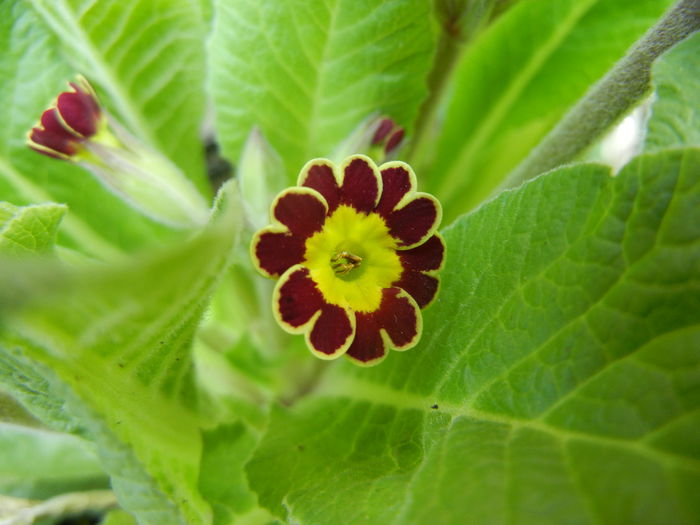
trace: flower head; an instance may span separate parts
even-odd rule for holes
[[[438,287],[437,273],[442,266],[445,247],[441,236],[436,231],[441,219],[441,206],[433,196],[417,192],[415,175],[407,164],[397,161],[385,163],[378,168],[367,156],[355,155],[348,158],[338,167],[326,159],[311,160],[301,171],[297,186],[281,192],[271,206],[272,224],[256,232],[251,245],[251,254],[257,268],[263,275],[278,279],[273,295],[273,307],[278,323],[289,333],[305,333],[309,349],[321,359],[333,359],[345,355],[357,364],[372,365],[383,359],[389,349],[405,350],[415,345],[420,338],[422,322],[420,309],[426,307],[435,297]]]
[[[71,90],[59,94],[55,101],[42,115],[38,124],[31,129],[28,136],[28,145],[33,149],[38,152],[51,157],[68,160],[74,158],[81,150],[84,142],[90,139],[99,132],[103,124],[102,113],[94,91],[90,85],[84,77],[78,77],[76,82],[68,82]]]

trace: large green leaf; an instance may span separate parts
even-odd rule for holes
[[[94,454],[90,452],[85,442],[73,436],[47,431],[0,423],[0,494],[31,499],[44,499],[65,492],[108,487],[108,480],[101,468]]]
[[[517,4],[484,33],[462,56],[455,72],[451,95],[444,109],[444,123],[435,144],[423,144],[417,154],[417,173],[427,179],[428,189],[442,199],[447,223],[482,202],[555,124],[572,104],[623,55],[627,48],[659,17],[670,2],[657,0],[533,0]]]
[[[433,25],[430,2],[426,0],[376,2],[369,0],[251,0],[235,1],[219,0],[215,29],[210,48],[213,90],[217,116],[217,127],[224,154],[236,161],[252,126],[258,126],[284,159],[291,181],[306,161],[314,157],[330,155],[333,147],[369,115],[378,112],[390,115],[402,125],[410,127],[426,91],[424,79],[428,73],[434,45]]]
[[[639,157],[613,178],[606,167],[585,164],[561,169],[502,195],[444,232],[448,249],[441,294],[424,316],[424,339],[415,349],[392,355],[376,369],[358,369],[346,363],[335,366],[317,394],[295,407],[275,409],[266,436],[248,468],[251,483],[265,506],[296,523],[320,525],[326,523],[495,523],[696,523],[700,512],[700,291],[700,150],[690,149]]]
[[[126,268],[85,267],[77,275],[55,268],[28,286],[23,307],[4,311],[0,343],[5,351],[0,353],[0,372],[8,386],[24,395],[16,395],[33,408],[32,397],[38,398],[36,415],[51,414],[54,408],[46,400],[64,404],[64,410],[98,446],[101,460],[124,507],[138,516],[141,524],[184,523],[191,525],[211,522],[211,508],[197,490],[201,449],[200,425],[190,346],[208,298],[230,261],[241,223],[240,202],[236,201],[222,209],[220,216],[205,232],[160,254],[134,261]],[[6,294],[14,285],[8,274],[0,270],[1,293]],[[46,385],[40,391],[26,393],[26,386],[40,387],[42,377]],[[29,380],[21,373],[22,367],[29,368]]]
[[[675,46],[656,61],[652,69],[652,76],[656,97],[652,109],[652,115],[649,121],[645,147],[649,151],[672,146],[700,146],[700,31]]]
[[[119,254],[121,249],[130,249],[164,238],[167,231],[144,218],[106,190],[88,173],[77,166],[45,157],[28,149],[25,144],[26,133],[38,120],[42,112],[56,95],[67,88],[67,84],[81,69],[67,63],[59,52],[60,40],[48,30],[26,1],[12,0],[0,3],[0,75],[4,79],[0,84],[0,119],[4,123],[0,130],[0,199],[17,204],[43,203],[51,201],[69,204],[70,211],[63,221],[59,239],[60,243],[103,258],[109,258]],[[92,67],[84,73],[91,77]]]
[[[192,3],[163,1],[153,2],[24,2],[13,0],[0,5],[0,71],[6,80],[0,88],[4,103],[0,111],[4,125],[0,135],[0,196],[17,204],[49,201],[66,202],[71,212],[64,223],[62,243],[102,257],[115,256],[119,247],[132,248],[165,236],[166,229],[152,224],[125,205],[80,168],[44,157],[28,150],[24,143],[25,135],[51,101],[77,73],[83,73],[95,83],[106,106],[142,140],[169,155],[206,193],[199,128],[204,106],[204,24],[199,8]]]
[[[204,84],[205,68],[204,39],[206,31],[201,8],[196,2],[165,0],[136,0],[128,2],[79,0],[29,0],[31,5],[58,38],[66,61],[75,71],[84,73],[88,78],[100,86],[106,95],[105,102],[139,138],[162,150],[176,162],[188,176],[205,188],[203,168],[203,147],[198,135],[204,111]]]

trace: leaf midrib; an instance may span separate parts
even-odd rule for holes
[[[519,418],[476,409],[470,406],[465,406],[448,403],[435,398],[425,398],[415,393],[397,389],[383,384],[363,380],[358,377],[342,376],[338,374],[329,374],[328,380],[324,382],[318,392],[326,400],[329,396],[386,405],[399,409],[417,410],[423,412],[430,412],[432,404],[437,404],[439,413],[446,414],[453,419],[461,417],[491,423],[506,425],[516,428],[526,428],[546,433],[562,443],[577,440],[608,446],[618,447],[641,455],[663,465],[671,464],[675,467],[700,470],[700,460],[690,457],[651,447],[643,439],[632,439],[588,433],[564,428],[539,420]]]
[[[316,68],[316,81],[313,96],[310,100],[311,105],[309,118],[306,122],[306,133],[307,139],[304,145],[305,152],[304,157],[309,156],[309,147],[313,142],[315,132],[318,126],[316,124],[320,104],[320,99],[323,92],[323,87],[325,75],[325,70],[327,69],[330,44],[333,32],[336,27],[339,0],[335,1],[331,0],[333,5],[326,4],[329,9],[329,20],[322,49],[320,55],[320,60]]]

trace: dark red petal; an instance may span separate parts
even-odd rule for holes
[[[56,108],[50,108],[42,113],[40,121],[41,125],[47,132],[65,137],[67,139],[73,140],[80,138],[64,127],[59,116]]]
[[[290,233],[276,231],[269,229],[264,229],[257,233],[253,238],[251,251],[253,256],[253,260],[260,271],[270,277],[277,277],[293,266],[303,261],[305,250],[305,240]]]
[[[393,209],[406,194],[415,189],[415,177],[411,174],[407,165],[401,162],[392,162],[384,164],[380,167],[383,184],[382,195],[380,200],[376,208],[377,212],[384,217],[388,216]]]
[[[401,288],[411,295],[421,309],[425,308],[434,298],[438,290],[439,282],[437,278],[418,271],[406,270],[402,274],[399,280],[393,283],[393,286]]]
[[[328,161],[320,159],[308,163],[302,170],[298,183],[301,186],[312,188],[319,192],[326,200],[330,212],[334,211],[338,206],[340,198],[340,191],[332,164]]]
[[[379,310],[375,314],[378,319],[378,323],[387,333],[395,349],[407,349],[414,345],[418,340],[420,333],[422,320],[416,303],[401,289],[395,287],[383,290],[383,295]]]
[[[75,139],[63,133],[56,133],[43,129],[35,127],[31,131],[29,135],[29,146],[36,151],[56,158],[65,158],[65,156],[72,156],[76,151],[76,146]],[[43,146],[44,148],[34,146],[32,143],[39,146]]]
[[[378,202],[381,192],[381,177],[373,163],[369,158],[362,156],[355,156],[349,158],[343,169],[344,176],[341,188],[341,204],[345,204],[354,208],[358,211],[368,213],[374,209]]]
[[[317,192],[304,188],[291,188],[281,193],[276,199],[272,206],[273,215],[275,219],[287,227],[291,233],[304,239],[321,230],[326,217],[327,209],[326,204]]]
[[[370,366],[377,363],[385,357],[387,351],[385,345],[375,318],[370,314],[356,313],[356,333],[353,342],[345,354],[359,365]]]
[[[410,249],[396,251],[399,257],[403,268],[422,271],[440,270],[444,261],[445,247],[443,239],[439,234],[435,234],[423,243]]]
[[[351,318],[352,313],[336,305],[325,304],[322,308],[321,314],[316,321],[313,328],[309,334],[307,340],[310,347],[319,357],[329,359],[337,357],[343,354],[347,349],[352,341],[355,330],[354,318]]]
[[[71,82],[69,84],[74,90],[82,95],[88,108],[98,119],[101,113],[101,110],[94,91],[88,82],[84,77],[80,77],[77,83]]]
[[[385,356],[387,344],[398,350],[405,350],[415,345],[419,338],[422,327],[422,320],[419,309],[415,301],[403,289],[393,287],[382,290],[382,300],[379,307],[376,311],[368,313],[356,313],[356,333],[355,338],[346,355],[360,365],[370,366],[379,362]],[[382,329],[386,335],[382,337]]]
[[[389,118],[383,118],[380,122],[376,130],[371,142],[372,145],[377,145],[381,143],[387,135],[391,132],[395,125],[394,121]]]
[[[386,219],[390,233],[398,242],[398,247],[410,247],[420,243],[437,229],[441,216],[441,210],[439,204],[435,198],[426,194],[422,194],[401,208],[393,211]]]
[[[49,149],[45,147],[42,147],[30,141],[28,141],[27,145],[36,152],[55,159],[66,160],[67,156],[64,154]]]
[[[385,153],[388,154],[398,147],[403,140],[405,132],[404,128],[400,128],[391,135],[387,142],[385,149]]]
[[[283,327],[290,331],[298,333],[325,304],[323,298],[314,281],[310,278],[308,269],[299,266],[282,276],[275,289],[273,302],[276,315]]]
[[[58,97],[56,105],[62,119],[68,127],[84,137],[91,137],[97,130],[97,124],[98,114],[94,114],[93,105],[90,101],[91,96],[79,90],[75,92],[67,92],[61,93]]]

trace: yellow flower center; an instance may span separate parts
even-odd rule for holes
[[[325,221],[323,229],[307,239],[304,263],[325,299],[329,303],[344,307],[348,307],[359,312],[371,312],[376,310],[380,305],[383,288],[387,288],[401,276],[402,268],[396,249],[396,243],[391,236],[383,219],[377,214],[371,213],[367,215],[357,212],[353,207],[341,206]]]

